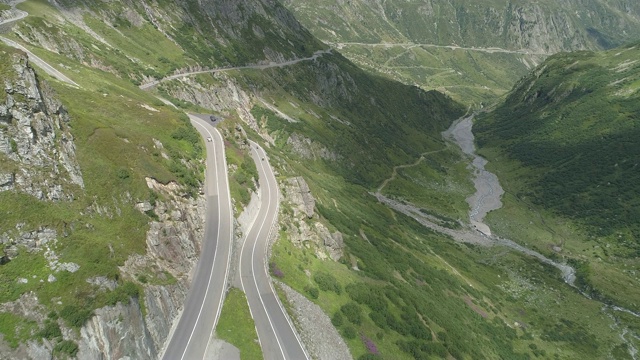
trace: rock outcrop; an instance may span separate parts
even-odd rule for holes
[[[84,188],[84,183],[81,171],[75,155],[75,146],[69,127],[69,117],[66,110],[57,98],[54,92],[46,82],[40,82],[28,62],[26,55],[15,51],[9,57],[11,64],[5,68],[11,72],[2,78],[4,87],[0,96],[0,191],[14,190],[27,193],[41,200],[66,201],[74,199],[73,193]]]
[[[85,359],[113,359],[134,358],[143,360],[148,359],[154,359],[158,357],[157,348],[153,342],[146,325],[144,317],[140,309],[140,305],[135,298],[127,304],[119,303],[114,306],[97,309],[92,317],[81,329],[79,345],[78,358]]]
[[[287,233],[287,236],[294,245],[299,246],[305,246],[314,248],[318,257],[322,259],[330,258],[335,261],[339,260],[342,257],[344,245],[343,235],[337,231],[333,233],[322,223],[317,221],[313,221],[314,216],[315,200],[304,178],[300,177],[287,178],[281,185],[284,207],[292,208],[292,212],[283,211],[281,223]]]

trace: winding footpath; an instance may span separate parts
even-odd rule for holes
[[[381,184],[377,190],[376,194],[380,194],[384,188],[388,185],[388,183],[394,180],[397,176],[397,170],[402,169],[413,167],[418,165],[426,159],[424,158],[428,155],[440,152],[446,150],[444,147],[443,149],[426,152],[421,155],[414,163],[394,166],[393,170],[392,175],[388,178]]]

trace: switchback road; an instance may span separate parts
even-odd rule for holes
[[[279,196],[277,182],[264,150],[254,142],[250,142],[252,156],[258,168],[261,197],[261,206],[255,221],[247,233],[240,254],[240,277],[243,290],[246,294],[252,316],[254,318],[258,335],[265,359],[269,360],[276,359],[299,360],[310,359],[295,329],[278,298],[273,287],[267,268],[269,239],[277,218],[279,203]]]
[[[169,360],[204,359],[210,339],[219,318],[226,289],[233,232],[233,220],[223,139],[219,131],[202,119],[189,115],[192,123],[206,141],[207,160],[205,193],[207,200],[207,209],[205,225],[205,236],[200,256],[180,320],[168,343],[163,359]]]
[[[313,55],[309,57],[296,59],[288,61],[276,63],[274,62],[268,64],[248,65],[244,66],[228,67],[187,72],[168,76],[159,80],[147,83],[140,86],[140,89],[147,89],[155,86],[162,82],[168,81],[199,74],[223,72],[235,70],[254,69],[262,70],[272,68],[290,66],[301,62],[314,60],[323,55],[331,52],[330,48],[329,50],[322,50],[316,51]]]

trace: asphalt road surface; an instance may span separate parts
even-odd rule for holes
[[[23,51],[27,54],[29,60],[34,64],[39,67],[51,76],[63,82],[73,86],[80,87],[79,85],[65,75],[31,52],[23,46],[11,40],[4,37],[0,37],[0,40],[4,42],[5,44]]]
[[[191,122],[204,139],[211,138],[211,142],[205,140],[207,156],[205,196],[207,200],[207,207],[204,238],[200,256],[182,314],[164,353],[163,359],[170,360],[203,359],[207,351],[208,343],[219,318],[226,290],[233,231],[232,213],[223,138],[213,126],[200,118],[190,115]]]
[[[25,52],[32,63],[39,67],[51,76],[61,81],[73,86],[80,87],[79,85],[46,62],[31,52],[23,46],[7,38],[0,36],[0,40],[9,46],[16,48]],[[24,1],[14,1],[10,3],[15,14],[15,17],[0,22],[0,25],[2,25],[20,20],[28,16],[28,13],[21,10],[15,9],[15,5]]]
[[[269,237],[277,217],[279,202],[279,197],[277,183],[266,154],[256,143],[251,142],[251,154],[258,168],[261,197],[261,205],[255,221],[249,230],[243,244],[240,255],[240,272],[242,288],[247,297],[251,313],[254,320],[264,357],[266,360],[279,359],[303,360],[309,358],[290,320],[275,293],[267,268],[267,254]]]
[[[267,64],[263,64],[239,66],[202,70],[182,73],[168,76],[164,78],[141,85],[139,88],[144,90],[155,86],[162,82],[168,81],[199,74],[223,72],[235,70],[254,69],[262,70],[272,68],[283,67],[293,65],[301,62],[314,60],[323,55],[331,52],[330,48],[329,50],[322,50],[316,51],[313,55],[309,57],[296,59],[277,63],[273,62]]]

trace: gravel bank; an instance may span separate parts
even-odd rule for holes
[[[304,343],[312,358],[316,360],[351,360],[353,359],[346,344],[332,324],[330,318],[324,313],[320,307],[309,300],[305,297],[283,283],[277,282],[277,285],[282,288],[293,311],[297,328]]]

